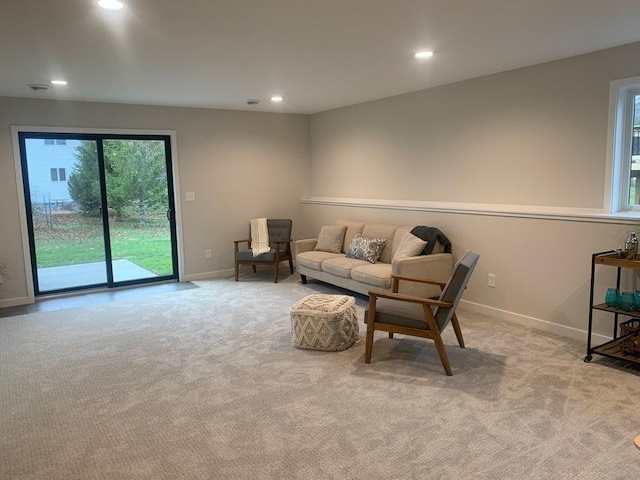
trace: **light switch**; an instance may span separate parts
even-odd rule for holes
[[[185,198],[186,196],[186,201],[195,201],[195,192],[186,192]]]

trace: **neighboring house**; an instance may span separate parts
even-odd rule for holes
[[[34,204],[46,204],[51,203],[53,208],[68,208],[72,201],[68,188],[68,179],[76,163],[76,158],[74,154],[76,146],[80,145],[80,141],[76,140],[56,139],[26,139],[26,150],[28,162],[29,185],[31,193],[31,199]]]

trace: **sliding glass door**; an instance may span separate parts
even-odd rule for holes
[[[19,133],[35,295],[104,286],[118,286],[159,281],[177,278],[177,252],[169,136],[91,135],[23,132]]]

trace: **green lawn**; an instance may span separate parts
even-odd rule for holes
[[[49,227],[42,216],[35,214],[34,227],[38,268],[69,265],[104,261],[104,250],[102,220],[97,217],[87,217],[77,213],[53,214],[53,228]],[[163,212],[148,212],[146,225],[141,227],[135,215],[125,216],[122,221],[110,221],[111,247],[113,260],[126,259],[158,275],[169,275],[173,273],[169,224]]]

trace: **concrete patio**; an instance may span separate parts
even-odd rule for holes
[[[106,262],[96,262],[83,264],[44,268],[38,269],[39,291],[42,293],[49,291],[83,286],[105,284],[107,283]],[[114,281],[118,282],[156,277],[157,275],[125,259],[112,261],[113,269]]]

